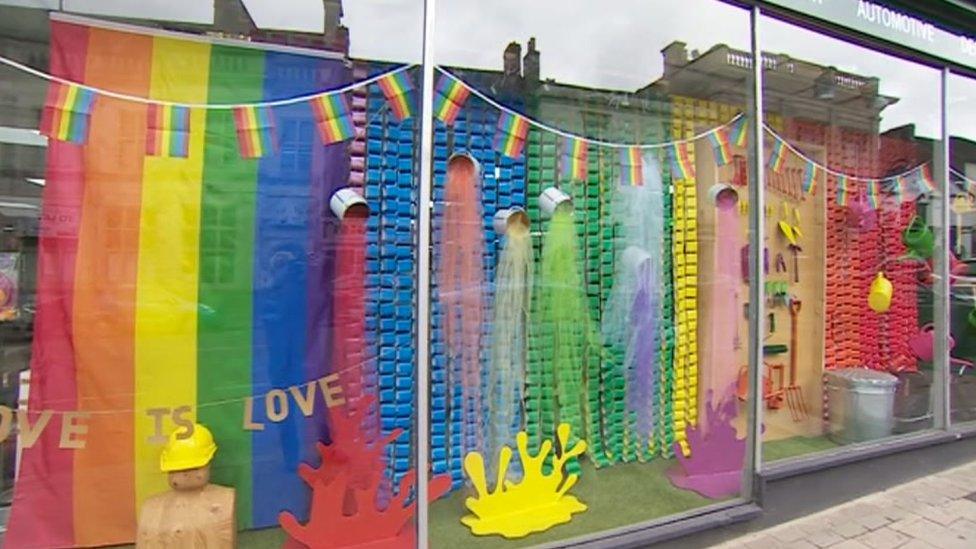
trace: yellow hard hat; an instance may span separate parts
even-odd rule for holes
[[[199,468],[209,464],[217,449],[212,433],[207,428],[200,424],[195,424],[191,436],[184,438],[178,438],[185,435],[185,430],[177,430],[171,433],[160,457],[160,467],[163,472],[179,471]]]

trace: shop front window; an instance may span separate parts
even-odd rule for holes
[[[739,252],[747,244],[746,101],[751,73],[748,12],[719,2],[703,0],[690,3],[646,2],[440,3],[436,12],[433,171],[430,457],[433,476],[449,479],[451,492],[429,506],[430,547],[538,544],[644,523],[739,498],[746,454],[746,377],[748,325],[742,310],[748,297]],[[709,13],[714,24],[702,28],[700,13]]]
[[[759,25],[764,66],[765,232],[764,253],[769,258],[765,278],[767,312],[763,336],[763,460],[780,460],[857,443],[865,443],[933,427],[939,373],[933,365],[933,285],[937,251],[932,205],[938,203],[935,148],[941,138],[940,71],[838,40],[765,16]]]

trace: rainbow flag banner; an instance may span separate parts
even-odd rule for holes
[[[878,209],[880,202],[880,186],[878,181],[871,181],[868,185],[866,192],[866,196],[868,204],[872,209]]]
[[[740,118],[733,122],[729,129],[729,139],[731,143],[738,147],[742,147],[745,146],[747,139],[747,132],[748,126],[746,117],[743,114]]]
[[[319,96],[310,100],[322,141],[328,145],[354,138],[355,132],[348,99],[344,93],[333,93]]]
[[[845,175],[836,175],[836,201],[838,206],[847,206],[849,199],[849,178]]]
[[[447,75],[442,75],[436,84],[433,108],[435,117],[450,127],[454,122],[463,106],[470,95],[470,91],[461,83],[455,79]]]
[[[732,159],[731,143],[729,137],[728,129],[722,128],[708,134],[708,139],[713,149],[713,155],[718,166],[723,166],[728,164]]]
[[[632,186],[634,187],[643,186],[643,161],[641,148],[636,147],[627,147],[620,150],[620,161],[621,165],[620,176],[620,181],[622,186]]]
[[[49,87],[40,122],[40,133],[50,138],[75,144],[84,144],[87,140],[89,120],[96,98],[94,91],[71,84],[64,84],[52,81]]]
[[[414,88],[413,82],[404,70],[394,73],[388,74],[378,80],[377,83],[381,89],[394,115],[398,121],[402,121],[411,117],[413,113],[411,92]]]
[[[585,181],[587,177],[588,151],[588,143],[580,139],[569,137],[564,137],[561,141],[561,146],[562,152],[560,162],[560,175],[565,179]]]
[[[513,158],[517,158],[521,156],[527,136],[529,125],[527,120],[519,115],[503,111],[500,116],[498,122],[494,142],[494,148],[506,157]]]
[[[773,138],[775,139],[767,165],[774,173],[779,173],[785,165],[785,153],[786,149],[784,141],[778,138]]]
[[[802,191],[807,194],[811,194],[815,192],[817,180],[820,176],[821,168],[815,163],[811,161],[807,161],[802,182]]]
[[[147,115],[146,155],[151,156],[158,156],[180,158],[186,158],[189,153],[190,111],[189,107],[153,103],[148,106]]]
[[[668,147],[668,156],[670,160],[673,177],[678,180],[692,179],[695,175],[694,168],[690,158],[687,142],[672,143]]]
[[[332,374],[330,251],[336,249],[336,236],[326,229],[329,196],[349,181],[349,154],[345,147],[327,147],[316,129],[317,116],[309,100],[275,107],[275,117],[290,130],[280,138],[294,154],[245,159],[240,156],[233,110],[190,108],[185,158],[147,155],[149,105],[102,95],[92,111],[93,98],[77,87],[57,87],[51,96],[76,99],[51,102],[45,109],[59,121],[84,113],[87,141],[81,148],[59,139],[48,142],[38,253],[35,347],[30,366],[33,378],[29,398],[32,426],[50,412],[49,424],[22,454],[5,541],[7,547],[65,547],[132,544],[139,510],[145,500],[170,488],[160,468],[161,440],[177,428],[177,421],[199,421],[212,431],[219,448],[211,465],[213,483],[234,487],[240,528],[276,526],[279,512],[291,511],[303,522],[308,514],[309,490],[296,473],[301,462],[319,463],[314,443],[328,439],[326,404],[314,382]],[[252,43],[212,43],[200,38],[127,31],[52,18],[50,72],[61,79],[154,101],[182,104],[244,104],[312,94],[351,82],[351,70],[341,61],[310,52],[269,50]],[[61,441],[62,421],[74,421],[88,430],[66,445]],[[74,142],[85,134],[73,119],[52,134]],[[314,388],[311,409],[295,400],[294,393],[304,398]]]
[[[259,158],[272,153],[277,148],[276,133],[272,110],[268,107],[258,106],[246,106],[234,108],[234,119],[237,133],[239,150],[242,158]]]

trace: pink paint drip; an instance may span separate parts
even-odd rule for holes
[[[453,392],[458,381],[455,374],[460,373],[463,406],[462,415],[464,451],[482,448],[483,429],[477,424],[482,416],[481,381],[481,338],[484,318],[483,303],[484,283],[482,265],[484,258],[484,241],[478,166],[472,157],[458,154],[449,161],[445,194],[445,207],[440,255],[439,294],[443,313],[446,345],[449,363],[448,391]],[[454,402],[452,393],[449,402]]]

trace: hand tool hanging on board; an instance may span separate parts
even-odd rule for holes
[[[785,393],[787,404],[791,414],[792,419],[796,422],[802,421],[809,414],[802,391],[797,382],[797,351],[798,329],[798,317],[801,307],[801,301],[794,298],[790,300],[789,307],[791,322],[791,339],[789,347],[790,360],[789,363],[789,385],[785,389]]]

